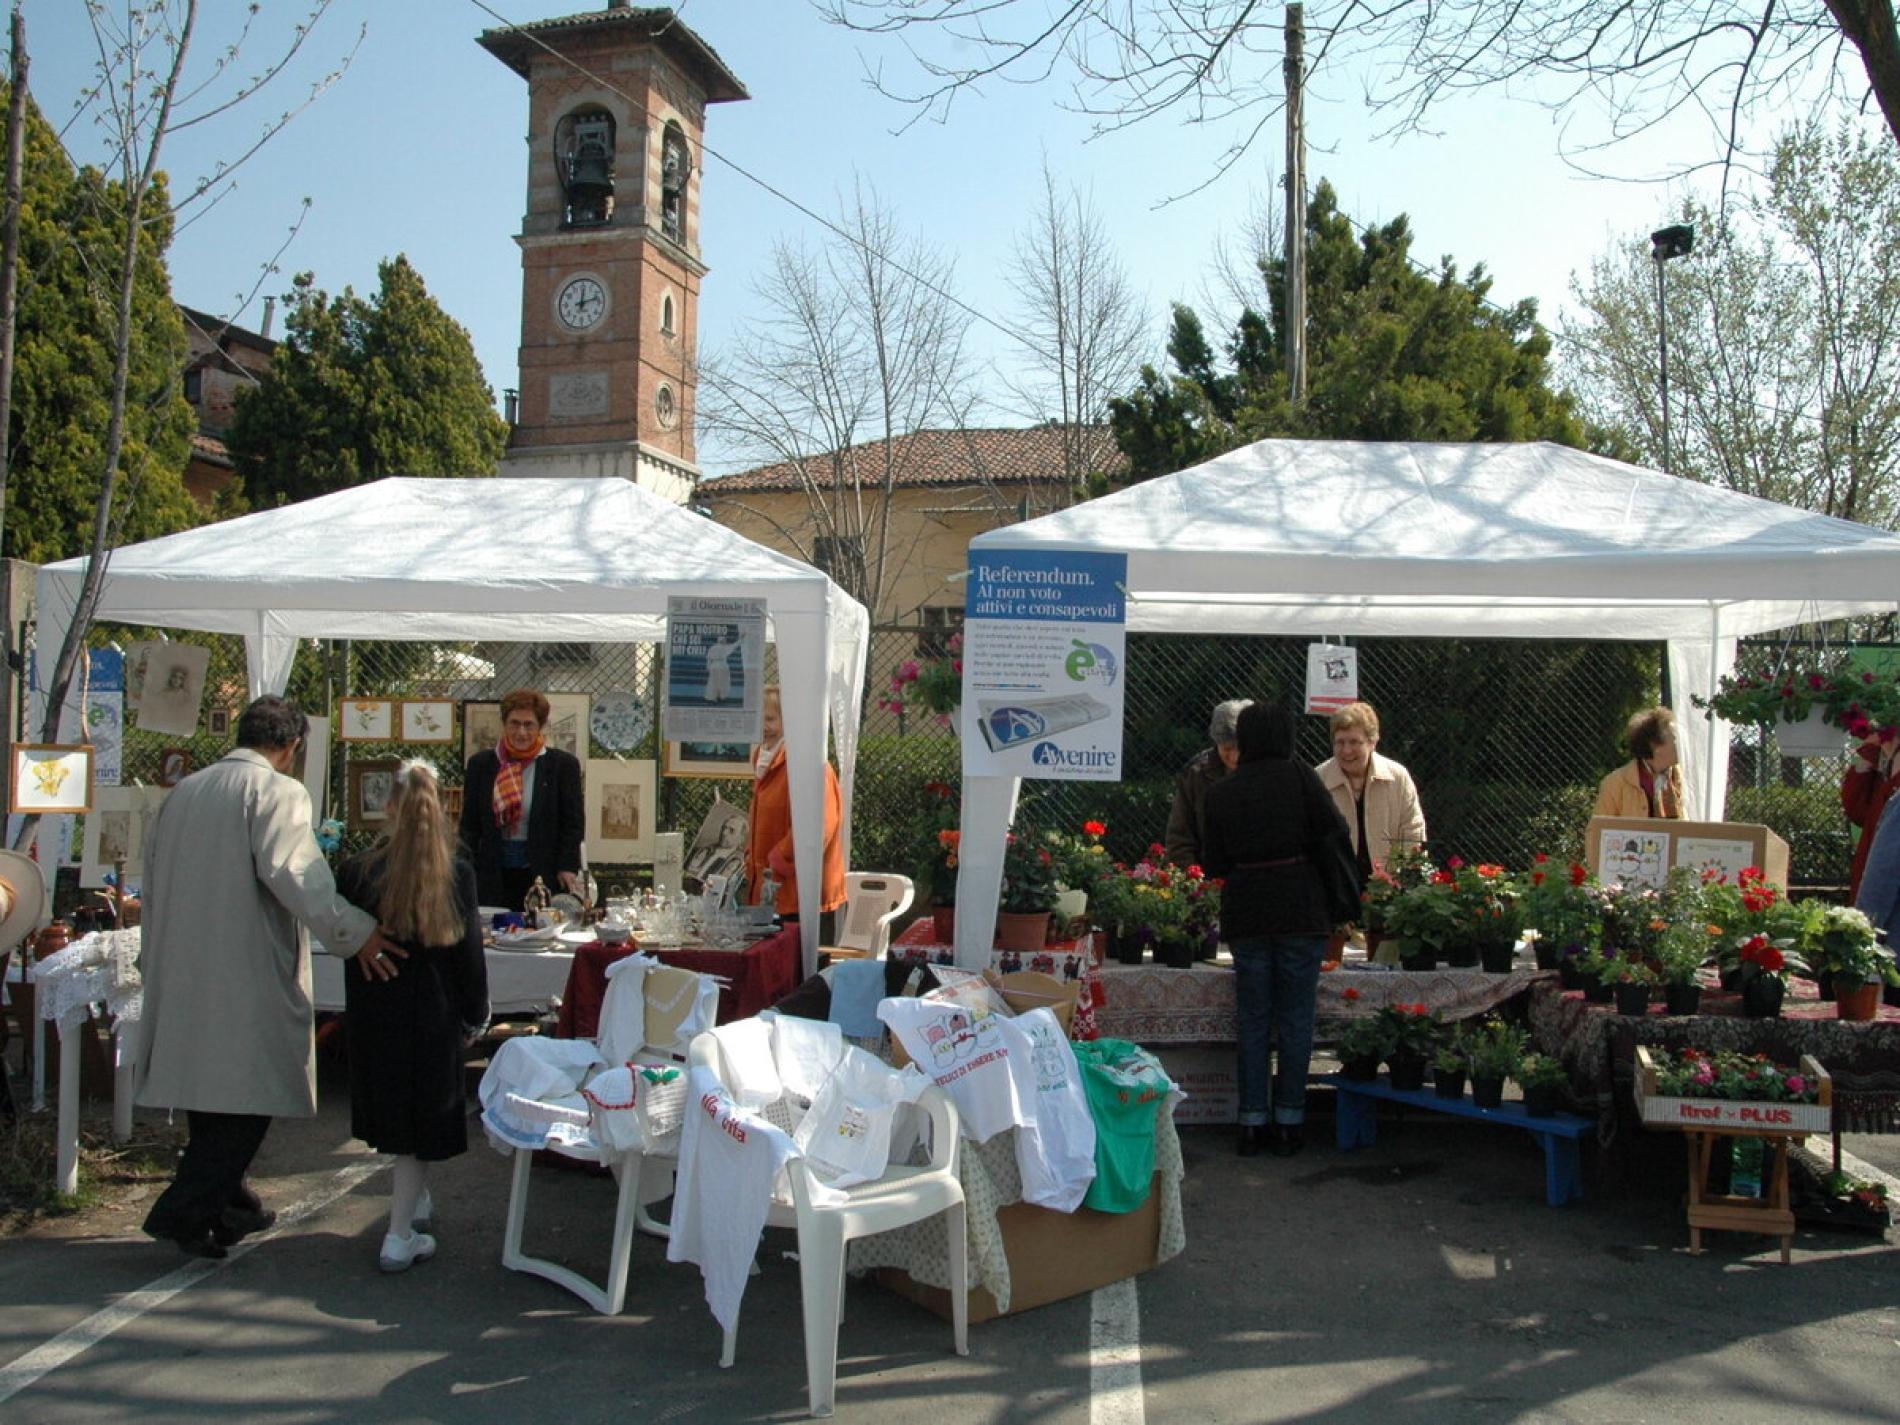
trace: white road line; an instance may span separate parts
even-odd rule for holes
[[[231,1248],[227,1258],[220,1260],[196,1259],[132,1292],[0,1369],[0,1405],[5,1403],[52,1372],[208,1276],[335,1202],[363,1181],[389,1166],[386,1159],[377,1158],[342,1169],[314,1194],[279,1212],[278,1221],[269,1232],[246,1240]]]
[[[1145,1425],[1139,1337],[1139,1309],[1136,1280],[1132,1277],[1096,1290],[1091,1297],[1090,1369],[1091,1373],[1090,1425]]]

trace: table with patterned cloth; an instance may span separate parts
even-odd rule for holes
[[[1099,1034],[1147,1045],[1229,1043],[1237,1040],[1234,973],[1230,962],[1202,962],[1188,969],[1110,964],[1100,967],[1103,1001],[1095,1016]],[[1526,992],[1533,985],[1556,975],[1527,968],[1499,974],[1479,970],[1443,969],[1416,972],[1343,968],[1320,975],[1316,1016],[1321,1024],[1367,1016],[1390,1004],[1424,1004],[1450,1021],[1476,1017]]]
[[[740,952],[692,948],[649,949],[645,951],[665,965],[722,978],[717,1023],[753,1017],[790,991],[798,982],[802,951],[796,925],[759,940]],[[565,984],[556,1029],[557,1037],[592,1038],[598,1031],[598,1021],[607,986],[606,967],[640,948],[631,942],[614,946],[596,940],[577,947]]]
[[[1033,952],[993,949],[990,967],[1000,974],[1028,971],[1050,975],[1066,983],[1082,982],[1069,1037],[1079,1041],[1091,1041],[1101,1033],[1096,1020],[1102,1000],[1102,985],[1093,936],[1073,941],[1055,943]],[[955,964],[954,948],[935,939],[933,920],[927,916],[916,921],[892,942],[887,952],[888,958],[947,966]]]
[[[1724,1049],[1767,1054],[1776,1061],[1790,1064],[1809,1053],[1829,1071],[1834,1081],[1835,1123],[1842,1132],[1900,1133],[1900,1009],[1883,1005],[1876,1020],[1861,1023],[1838,1020],[1833,1000],[1821,1001],[1812,982],[1792,977],[1780,1018],[1752,1019],[1741,1015],[1740,996],[1706,985],[1697,1016],[1667,1016],[1654,1003],[1644,1016],[1620,1016],[1613,1005],[1588,1004],[1580,991],[1566,991],[1552,979],[1533,985],[1529,998],[1530,1025],[1538,1050],[1561,1057],[1581,1107],[1598,1115],[1600,1142],[1610,1143],[1621,1123],[1636,1124],[1632,1087],[1636,1047]]]
[[[1023,1197],[1016,1155],[1014,1129],[1007,1129],[980,1145],[964,1142],[958,1155],[958,1172],[965,1193],[970,1286],[988,1288],[1001,1314],[1009,1310],[1011,1286],[1009,1267],[997,1213]],[[854,1272],[889,1266],[901,1270],[918,1283],[949,1290],[946,1219],[940,1214],[921,1222],[853,1241],[848,1248],[847,1268]],[[1161,1196],[1157,1263],[1169,1260],[1184,1250],[1186,1241],[1181,1202],[1181,1183],[1184,1167],[1178,1134],[1170,1113],[1156,1114],[1156,1165]]]

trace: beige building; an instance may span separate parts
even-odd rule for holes
[[[876,589],[875,623],[951,627],[961,623],[969,540],[979,534],[1071,503],[1065,452],[1077,445],[1068,431],[1046,425],[1025,429],[960,429],[917,432],[888,442],[867,442],[806,460],[773,464],[700,483],[696,498],[722,525],[822,568],[852,591]],[[1081,433],[1094,471],[1114,476],[1126,465],[1103,426]]]

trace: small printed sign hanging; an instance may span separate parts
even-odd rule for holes
[[[1328,715],[1358,700],[1357,649],[1351,646],[1319,643],[1307,646],[1306,711],[1310,714]]]

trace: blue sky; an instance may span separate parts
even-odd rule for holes
[[[170,259],[179,300],[227,315],[310,198],[310,214],[265,291],[283,292],[293,272],[313,270],[321,287],[373,289],[378,260],[405,251],[448,311],[469,329],[495,391],[514,384],[520,308],[517,233],[524,203],[526,84],[473,42],[494,21],[469,0],[337,0],[291,71],[256,102],[174,138],[165,165],[181,181],[237,150],[366,31],[349,72],[238,174],[238,189],[179,236]],[[1158,353],[1169,300],[1200,301],[1216,239],[1278,175],[1279,132],[1216,184],[1180,203],[1163,201],[1210,173],[1225,136],[1162,119],[1090,142],[1086,120],[1061,111],[1062,87],[997,85],[958,104],[949,123],[926,122],[896,134],[906,112],[864,84],[862,54],[897,62],[901,56],[825,25],[801,0],[688,0],[682,17],[724,56],[754,97],[712,109],[707,144],[819,210],[862,177],[902,216],[956,254],[959,296],[1009,324],[1005,258],[1032,205],[1044,155],[1063,178],[1091,190],[1151,311]],[[1537,297],[1546,320],[1555,320],[1573,273],[1612,243],[1645,234],[1667,210],[1665,186],[1584,178],[1561,160],[1555,119],[1538,105],[1487,94],[1434,112],[1435,134],[1382,139],[1359,99],[1356,73],[1322,76],[1309,102],[1310,176],[1331,178],[1347,211],[1365,223],[1409,213],[1423,260],[1444,254],[1491,269],[1498,301]],[[703,172],[701,245],[710,267],[701,308],[701,346],[716,352],[743,317],[774,240],[819,237],[811,222],[712,158]],[[34,93],[56,127],[66,122],[94,58],[82,7],[73,0],[26,0]],[[1656,172],[1706,152],[1701,134],[1655,132],[1616,156],[1622,172]],[[255,68],[304,6],[268,0],[245,65]],[[586,0],[487,0],[512,22],[570,13]],[[228,37],[239,0],[206,0],[205,62]],[[97,158],[100,138],[83,116],[66,133],[76,157]],[[1007,357],[1008,340],[990,331],[976,342],[993,360]]]

